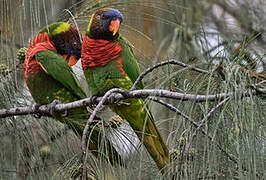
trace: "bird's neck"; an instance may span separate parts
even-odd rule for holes
[[[122,49],[118,41],[111,42],[111,41],[95,39],[91,39],[88,35],[83,38],[82,51],[82,66],[84,70],[87,70],[92,68],[106,65],[109,62],[115,59],[116,59],[120,56]]]

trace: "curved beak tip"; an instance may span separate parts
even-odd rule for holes
[[[112,32],[113,32],[113,36],[118,32],[120,24],[120,22],[117,18],[117,20],[112,20],[109,26],[109,31]]]

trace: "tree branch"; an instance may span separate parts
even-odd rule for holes
[[[165,102],[161,100],[156,98],[157,97],[151,97],[147,98],[162,105],[166,106],[166,107],[180,115],[190,122],[190,123],[196,127],[199,127],[199,124],[188,116],[178,109],[171,104]]]
[[[187,67],[194,71],[201,73],[205,73],[203,74],[209,73],[208,71],[200,69],[201,68],[196,68],[190,65],[184,63],[180,61],[173,59],[169,59],[171,60],[164,61],[154,65],[148,68],[139,75],[137,79],[134,83],[130,90],[135,90],[137,85],[144,77],[146,75],[151,72],[155,69],[161,66],[168,65],[168,64],[172,64],[179,65],[183,67]]]
[[[87,150],[88,132],[89,128],[92,123],[94,118],[95,118],[97,111],[99,111],[101,107],[103,104],[112,93],[116,93],[120,92],[123,93],[123,91],[121,89],[115,88],[106,92],[104,96],[103,96],[101,100],[97,105],[96,107],[91,114],[89,118],[83,131],[82,140],[82,174],[82,180],[86,180],[87,178],[87,173],[86,160]]]
[[[182,101],[193,101],[197,102],[214,101],[222,100],[228,97],[233,96],[233,92],[210,95],[187,94],[167,90],[157,89],[146,89],[142,90],[135,90],[131,91],[119,90],[120,94],[116,93],[112,93],[105,101],[104,104],[109,104],[115,101],[117,102],[129,98],[146,98],[149,96],[155,96],[159,97],[170,98]],[[35,106],[19,107],[7,109],[0,109],[0,118],[3,118],[16,115],[22,115],[33,114],[37,113],[46,116],[51,116],[49,109],[49,104],[43,105],[36,109]],[[92,97],[87,98],[69,103],[63,104],[57,104],[55,107],[55,112],[63,112],[67,110],[75,108],[88,106],[93,104],[98,103],[102,100],[102,97],[98,97],[94,103],[91,98]],[[266,94],[266,89],[260,89],[258,90],[251,90],[251,94]],[[242,93],[243,97],[251,95],[246,91]]]
[[[187,155],[191,146],[191,144],[196,135],[203,125],[213,113],[215,111],[221,106],[225,104],[230,98],[231,97],[228,97],[219,103],[209,111],[209,113],[200,121],[198,126],[195,130],[193,134],[191,136],[187,144],[186,145],[184,150],[181,155],[179,166],[180,172],[181,172],[183,168],[182,168],[184,157],[185,156]]]

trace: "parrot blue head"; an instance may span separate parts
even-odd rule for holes
[[[120,22],[121,24],[123,20],[123,16],[120,11],[119,11],[115,9],[111,9],[102,13],[102,17],[101,17],[103,21],[107,23],[107,24],[111,24],[109,23],[113,20],[117,20],[117,18]]]
[[[91,38],[96,39],[110,40],[115,40],[119,35],[118,30],[119,32],[120,24],[121,24],[123,20],[123,16],[121,12],[115,9],[107,8],[103,8],[98,10],[92,15],[86,35],[89,35]]]

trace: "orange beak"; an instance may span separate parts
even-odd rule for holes
[[[118,20],[112,20],[109,26],[109,31],[112,32],[113,32],[113,36],[118,32],[120,24],[120,20],[116,19]]]
[[[75,65],[77,62],[78,61],[75,56],[70,56],[69,58],[69,55],[65,55],[67,54],[63,55],[62,56],[65,61],[67,61],[68,65],[71,66]]]
[[[62,56],[65,61],[66,61],[68,57],[68,56],[69,55],[65,54],[63,55]]]
[[[69,66],[72,66],[76,64],[78,60],[77,60],[75,56],[72,56],[70,57],[68,62]]]

